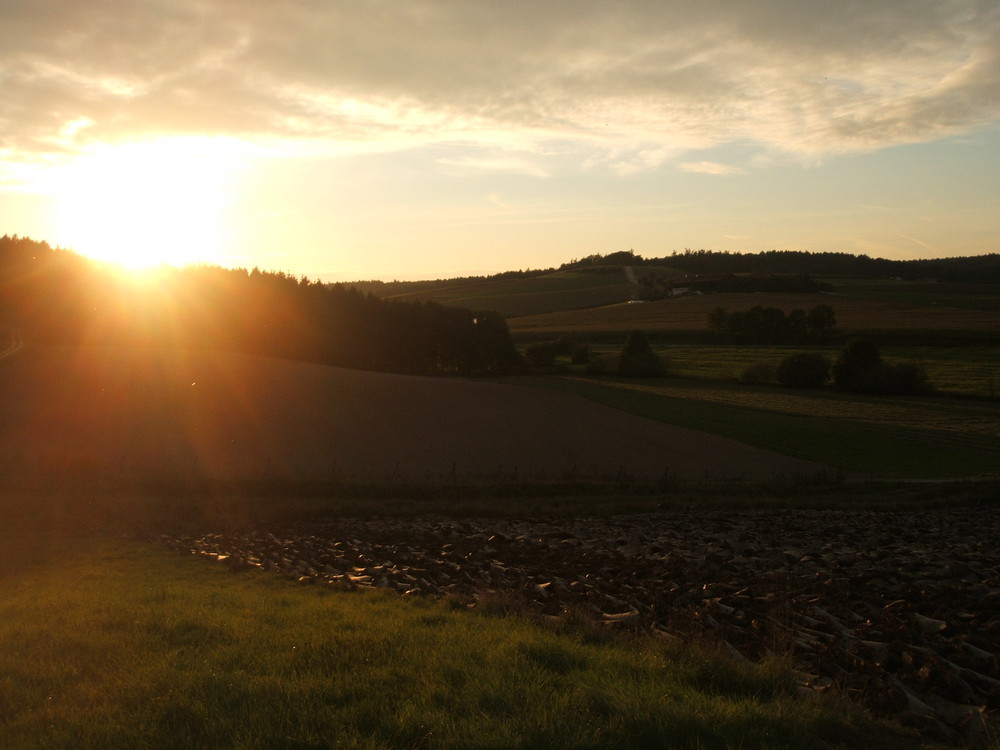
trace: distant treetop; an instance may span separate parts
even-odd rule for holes
[[[1000,283],[1000,254],[994,253],[983,255],[933,259],[893,260],[840,252],[782,251],[774,250],[755,253],[686,249],[661,258],[645,258],[631,250],[607,253],[596,253],[562,264],[560,270],[601,266],[666,266],[693,274],[805,274],[835,276],[854,276],[983,283]]]

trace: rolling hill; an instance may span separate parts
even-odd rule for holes
[[[591,267],[562,269],[534,274],[460,279],[382,284],[362,282],[353,285],[363,291],[397,301],[427,301],[479,310],[495,310],[508,318],[609,305],[629,301],[637,291],[631,267],[615,266]],[[666,268],[644,269],[643,273],[654,270],[661,275],[683,275],[678,270]]]

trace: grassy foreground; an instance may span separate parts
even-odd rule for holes
[[[60,555],[24,566],[7,565],[0,584],[0,746],[23,748],[324,748],[609,748],[632,747],[733,748],[915,747],[912,742],[828,698],[799,698],[787,673],[775,665],[750,671],[702,651],[647,640],[625,643],[595,636],[584,629],[543,627],[517,615],[468,612],[438,602],[373,592],[354,593],[298,584],[263,572],[231,573],[226,567],[129,540],[71,544]]]

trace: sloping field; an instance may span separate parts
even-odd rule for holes
[[[382,481],[392,477],[417,481],[430,477],[459,476],[560,478],[573,471],[578,478],[613,476],[620,470],[637,477],[658,477],[669,467],[671,475],[714,478],[769,477],[776,473],[821,471],[820,465],[785,457],[726,439],[641,418],[567,394],[518,386],[457,379],[413,377],[351,370],[282,360],[214,352],[28,346],[0,367],[0,477],[17,474],[240,478],[344,479]]]
[[[506,316],[527,315],[608,305],[629,300],[636,288],[628,279],[623,268],[592,269],[588,271],[566,270],[525,278],[475,280],[457,282],[442,282],[441,287],[394,295],[392,299],[404,301],[430,301],[479,310],[494,310]]]
[[[994,403],[980,400],[870,397],[825,390],[792,391],[768,387],[751,387],[722,382],[671,379],[645,381],[566,377],[558,378],[533,378],[532,382],[673,425],[704,430],[738,441],[748,441],[763,448],[885,478],[932,479],[981,476],[996,477],[1000,459],[1000,408]]]
[[[719,306],[731,312],[746,310],[758,305],[782,309],[786,313],[797,308],[807,310],[823,303],[834,308],[838,328],[848,331],[895,330],[1000,331],[1000,312],[938,306],[930,307],[906,302],[866,299],[835,294],[772,294],[729,293],[695,296],[688,296],[642,304],[621,304],[585,310],[567,311],[513,318],[507,322],[513,333],[609,331],[639,328],[649,331],[708,331],[708,314]]]

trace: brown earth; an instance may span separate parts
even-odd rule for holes
[[[519,386],[452,378],[429,378],[360,371],[268,358],[206,351],[134,350],[106,347],[31,346],[0,363],[0,477],[19,474],[205,476],[215,478],[257,478],[382,480],[392,477],[415,481],[450,475],[558,479],[571,473],[579,479],[612,477],[621,472],[633,477],[706,477],[714,479],[771,478],[778,474],[813,475],[827,468],[714,436],[633,416],[571,396]]]
[[[624,330],[639,328],[649,331],[705,331],[709,330],[708,315],[719,306],[731,312],[746,310],[757,305],[782,309],[786,314],[793,309],[808,309],[825,303],[834,309],[838,328],[849,331],[878,330],[929,330],[1000,331],[1000,312],[938,306],[930,307],[900,302],[871,300],[835,294],[761,294],[727,293],[698,296],[688,296],[640,304],[623,304],[513,318],[507,322],[513,333]]]

